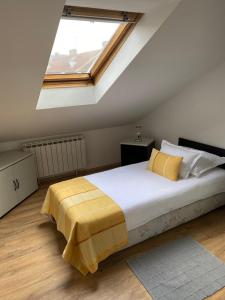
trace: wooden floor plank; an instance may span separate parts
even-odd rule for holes
[[[98,272],[94,274],[83,277],[73,268],[62,260],[61,256],[65,245],[65,239],[60,233],[56,231],[55,225],[51,223],[47,217],[40,214],[41,207],[48,186],[45,184],[36,193],[32,195],[0,220],[0,299],[7,300],[24,300],[28,299],[35,300],[44,299],[65,300],[95,300],[99,299],[104,300],[150,300],[150,296],[126,264],[126,259],[131,256],[148,250],[170,241],[186,235],[190,235],[195,239],[201,243],[210,251],[225,262],[225,207],[216,210],[204,216],[176,228],[128,249],[122,251],[115,254],[100,264]],[[225,300],[225,288],[207,299],[216,300]]]

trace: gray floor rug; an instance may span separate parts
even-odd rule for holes
[[[208,251],[196,241],[189,237],[185,237],[168,243],[145,253],[129,259],[128,264],[154,300],[201,300],[213,294],[217,291],[225,286],[225,264],[220,260]]]

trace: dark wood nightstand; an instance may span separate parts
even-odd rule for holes
[[[123,166],[140,162],[144,161],[149,160],[152,150],[155,146],[155,142],[153,139],[147,138],[143,138],[140,142],[133,139],[129,139],[125,140],[120,143],[121,147],[121,165]]]

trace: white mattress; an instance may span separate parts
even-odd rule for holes
[[[182,179],[175,182],[171,181],[152,172],[147,170],[147,162],[140,163],[118,168],[111,170],[86,176],[85,177],[109,196],[119,205],[124,212],[128,231],[132,230],[147,223],[155,218],[174,210],[190,204],[202,199],[207,198],[220,193],[225,192],[225,170],[217,168],[199,178],[193,177],[186,179]]]

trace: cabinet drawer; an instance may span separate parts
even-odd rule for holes
[[[13,166],[13,169],[14,177],[17,183],[17,190],[16,190],[18,198],[18,203],[25,199],[25,198],[36,190],[37,190],[37,179],[36,168],[34,158],[33,156],[29,156],[29,157],[19,162]]]
[[[11,209],[17,204],[17,198],[16,187],[15,182],[13,178],[13,169],[10,167],[5,169],[0,172],[0,217],[2,216]]]
[[[0,165],[3,166],[5,165],[5,168],[0,170],[0,217],[1,217],[32,193],[38,188],[37,183],[37,178],[35,161],[33,155],[27,154],[22,153],[24,152],[9,152],[1,155]],[[21,161],[17,159],[21,157]]]

